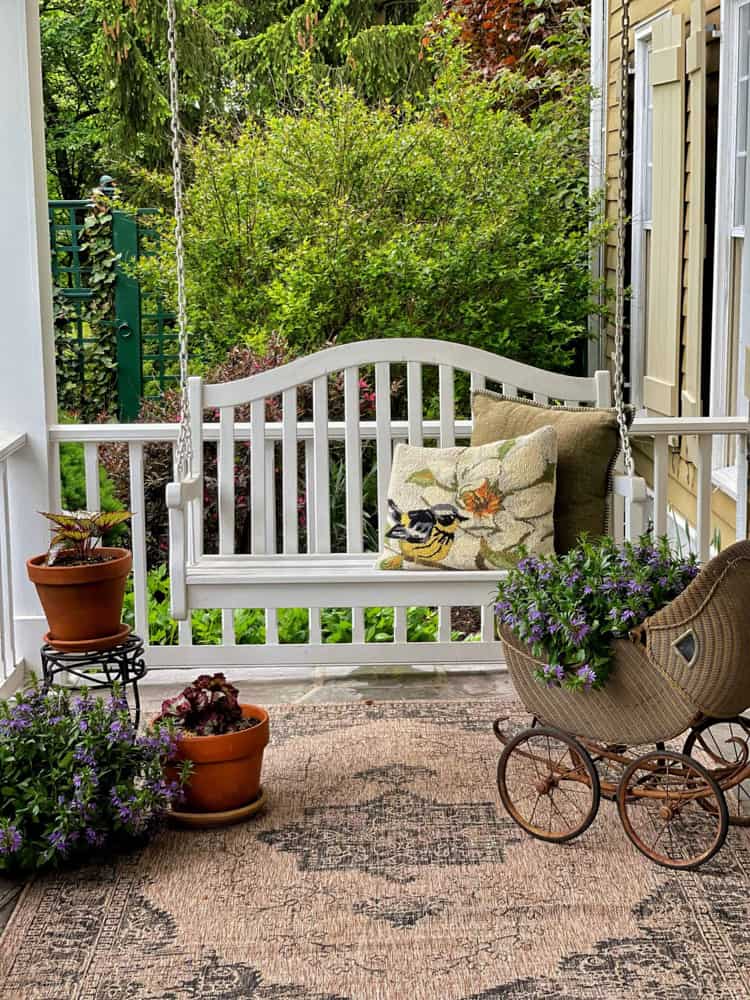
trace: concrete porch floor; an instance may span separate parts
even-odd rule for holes
[[[402,667],[384,668],[360,667],[343,676],[299,679],[237,681],[242,699],[266,706],[284,704],[364,701],[421,700],[503,699],[513,696],[513,688],[505,669],[447,670]],[[140,685],[143,715],[146,720],[158,711],[163,700],[175,694],[192,679],[194,672],[186,670],[180,680],[155,681],[154,674]],[[10,917],[25,883],[0,876],[0,934]],[[232,680],[232,669],[226,672]]]

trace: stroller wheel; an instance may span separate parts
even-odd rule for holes
[[[723,788],[731,825],[750,826],[750,778],[743,781],[736,781],[732,778],[750,759],[750,717],[739,717],[724,720],[706,719],[689,732],[683,748],[683,753],[698,761]],[[710,798],[701,802],[708,810],[712,810],[714,800]]]
[[[653,750],[634,760],[626,769],[619,785],[617,797],[618,811],[626,834],[639,851],[658,864],[673,869],[694,869],[710,859],[723,845],[729,825],[727,806],[721,789],[705,768],[691,757],[668,750]]]
[[[498,789],[504,807],[517,824],[538,839],[559,843],[571,840],[585,831],[596,816],[600,799],[599,779],[589,754],[573,737],[550,727],[533,727],[518,733],[504,748],[498,764]]]

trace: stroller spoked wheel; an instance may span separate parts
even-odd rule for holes
[[[750,826],[750,777],[737,782],[750,758],[750,718],[741,716],[723,720],[707,719],[691,730],[686,739],[682,752],[698,761],[723,788],[731,825]],[[711,797],[701,803],[708,810],[712,810],[714,801]]]
[[[710,859],[723,845],[729,825],[727,806],[721,789],[705,768],[691,757],[669,750],[656,749],[641,756],[629,765],[622,776],[617,795],[618,812],[627,836],[640,852],[656,863],[672,869],[694,869]]]
[[[498,762],[498,787],[502,803],[509,814],[519,826],[538,839],[559,843],[571,840],[585,831],[596,816],[600,799],[599,779],[588,752],[571,736],[550,727],[533,727],[520,732],[507,743]]]

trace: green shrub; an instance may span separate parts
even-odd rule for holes
[[[193,360],[198,368],[215,363],[239,340],[260,350],[277,330],[297,356],[330,343],[386,336],[427,336],[471,344],[547,368],[565,367],[573,359],[574,345],[585,337],[590,298],[586,128],[589,105],[580,92],[524,115],[507,107],[508,81],[476,82],[459,68],[448,68],[419,108],[369,107],[350,90],[317,86],[298,110],[252,120],[236,135],[205,134],[191,149],[193,182],[186,197],[186,237]],[[142,265],[148,279],[170,296],[172,239],[164,238],[158,256]]]
[[[84,456],[84,445],[79,443],[65,442],[60,447],[61,497],[63,510],[83,510],[87,509]],[[99,465],[100,493],[99,510],[109,512],[125,510],[125,506],[117,497],[114,484],[103,465]],[[129,537],[129,531],[126,525],[120,525],[107,534],[105,543],[109,545],[126,545]]]

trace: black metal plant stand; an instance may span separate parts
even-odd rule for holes
[[[140,720],[140,697],[137,683],[145,676],[147,669],[144,656],[144,641],[137,635],[132,633],[120,644],[108,650],[85,652],[62,652],[45,643],[41,649],[43,684],[45,691],[53,684],[57,675],[64,673],[82,680],[91,689],[111,689],[114,684],[119,684],[126,697],[128,686],[132,687],[134,704],[133,715],[134,727],[138,727]]]

